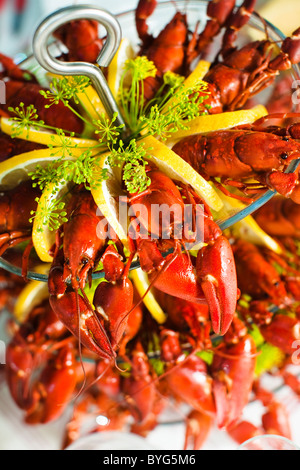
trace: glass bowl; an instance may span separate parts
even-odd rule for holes
[[[188,23],[191,31],[194,31],[198,22],[200,22],[199,32],[204,26],[208,18],[206,14],[207,4],[209,0],[180,0],[178,1],[168,1],[159,3],[152,16],[148,17],[149,32],[155,36],[161,31],[174,15],[177,10],[187,13]],[[254,13],[249,22],[238,34],[237,45],[242,46],[248,42],[262,39],[267,32],[270,40],[279,43],[285,39],[285,35],[277,28],[267,21],[262,19],[258,14]],[[223,231],[256,210],[271,199],[276,193],[273,191],[269,190],[248,206],[241,210],[223,211],[215,216],[215,220]],[[140,41],[135,26],[135,9],[121,14],[117,16],[123,32],[123,36],[128,38],[138,51]],[[0,267],[14,274],[21,275],[22,271],[21,266],[13,264],[3,257],[0,260]],[[48,278],[47,274],[42,274],[35,269],[34,262],[28,273],[28,279],[47,282]],[[220,46],[222,34],[214,40],[209,55],[205,60],[213,60]],[[31,70],[38,74],[40,80],[43,81],[43,71],[41,71],[34,59],[26,60],[26,66]],[[262,105],[267,103],[271,87],[267,90],[262,92],[256,97]],[[300,80],[300,68],[296,64],[289,72],[294,80]],[[99,279],[104,277],[104,273],[93,273],[93,279]],[[296,161],[289,167],[288,171],[294,171],[298,163]],[[131,270],[139,267],[138,262],[132,264]]]
[[[300,447],[293,442],[286,438],[278,435],[267,435],[257,436],[246,441],[239,446],[237,450],[244,450],[248,451],[253,450],[255,451],[260,450],[272,450],[270,451],[279,450],[285,450],[283,451],[292,450],[300,450]]]

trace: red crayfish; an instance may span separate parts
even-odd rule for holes
[[[187,15],[178,11],[157,37],[153,37],[148,30],[147,20],[153,13],[157,5],[157,0],[140,0],[136,12],[136,23],[137,31],[142,43],[140,55],[146,55],[149,60],[153,62],[157,69],[157,76],[147,78],[144,83],[145,99],[147,101],[151,99],[162,84],[162,78],[164,73],[169,71],[183,75],[187,75],[190,71],[191,64],[206,48],[223,27],[226,27],[226,41],[234,41],[237,30],[241,28],[248,20],[253,10],[256,0],[246,0],[242,6],[234,13],[235,0],[220,0],[208,3],[207,14],[210,19],[202,33],[198,34],[198,23],[195,30],[191,34],[187,20]]]
[[[34,308],[29,315],[15,333],[6,350],[6,369],[7,383],[13,398],[17,405],[26,412],[26,422],[30,424],[45,423],[55,420],[60,416],[69,404],[73,396],[77,382],[76,367],[77,367],[76,350],[73,337],[69,335],[65,327],[57,318],[50,306],[48,300]]]
[[[68,48],[68,53],[63,57],[70,62],[81,61],[95,63],[103,46],[103,40],[99,38],[99,24],[97,21],[81,19],[81,20],[72,21],[61,27],[53,35],[62,42]]]
[[[0,212],[1,216],[0,221],[0,256],[2,256],[5,251],[23,242],[31,241],[32,225],[30,221],[31,217],[31,211],[37,207],[36,197],[37,199],[40,195],[40,190],[36,188],[32,188],[32,181],[24,181],[15,188],[2,192],[0,196]],[[26,260],[24,257],[24,270],[26,270]]]
[[[91,193],[79,186],[74,191],[67,208],[68,220],[62,227],[63,236],[61,249],[60,233],[54,255],[54,260],[49,275],[49,282],[50,304],[60,319],[85,347],[104,358],[116,358],[115,349],[122,337],[126,324],[127,315],[132,307],[134,293],[132,284],[127,275],[121,257],[115,248],[106,244],[110,240],[115,240],[115,236],[110,228],[100,222],[105,218],[99,213]],[[94,300],[95,310],[91,305],[84,290],[87,280],[102,258],[106,275],[107,283],[100,284],[95,293]],[[122,311],[117,300],[121,297],[123,301]],[[82,296],[77,293],[81,290]]]
[[[285,173],[289,163],[299,157],[300,148],[297,139],[298,123],[290,129],[296,133],[289,132],[290,126],[279,128],[275,126],[265,127],[265,123],[277,117],[277,115],[263,118],[250,125],[212,132],[205,134],[198,134],[185,138],[174,145],[173,150],[185,160],[204,177],[215,182],[220,189],[228,195],[228,191],[223,185],[230,185],[243,191],[256,193],[263,189],[270,188],[298,203],[299,199],[299,184],[297,172],[293,173]],[[242,181],[252,177],[260,183],[250,183]],[[220,178],[221,183],[216,178]],[[231,196],[236,197],[231,192]]]
[[[140,193],[129,195],[129,204],[136,217],[131,226],[135,232],[133,252],[137,252],[142,269],[148,273],[151,284],[166,293],[178,297],[195,302],[208,304],[213,328],[216,333],[225,334],[230,324],[235,310],[238,293],[233,256],[230,244],[214,221],[206,205],[203,214],[204,227],[201,233],[202,241],[207,244],[199,250],[195,265],[187,253],[181,253],[187,241],[182,233],[179,237],[177,229],[182,226],[184,219],[183,213],[186,200],[190,202],[194,215],[203,203],[193,190],[182,183],[176,183],[151,164],[148,169],[148,173],[151,183],[147,189]],[[157,218],[153,216],[154,208],[162,202],[168,210],[169,217]],[[164,258],[162,253],[172,246],[175,251]],[[196,237],[199,236],[199,228],[196,227]],[[141,210],[141,206],[146,210],[146,214]],[[138,219],[138,227],[135,226]]]

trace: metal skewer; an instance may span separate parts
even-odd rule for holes
[[[104,76],[99,66],[108,67],[116,53],[120,45],[122,34],[121,28],[119,23],[115,17],[106,11],[101,10],[93,6],[79,5],[64,8],[57,11],[52,14],[45,19],[36,30],[33,41],[33,52],[36,59],[42,67],[51,73],[66,76],[87,76],[91,81],[104,106],[107,113],[111,119],[116,112],[117,114],[116,124],[123,127],[123,131],[125,131],[125,124],[120,111]],[[107,38],[103,47],[97,59],[97,65],[86,62],[64,62],[52,56],[48,47],[51,36],[58,28],[68,22],[81,19],[86,19],[95,20],[105,28],[107,32]]]

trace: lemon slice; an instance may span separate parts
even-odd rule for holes
[[[120,206],[118,201],[120,196],[126,196],[122,187],[122,171],[119,167],[112,168],[106,164],[108,154],[105,154],[98,162],[99,170],[106,169],[108,172],[108,178],[102,182],[100,186],[96,189],[92,189],[92,194],[97,205],[102,214],[113,229],[125,247],[128,245],[127,234],[127,211],[124,219],[122,218],[122,214],[120,210]]]
[[[11,189],[15,187],[22,181],[28,178],[28,173],[35,170],[37,165],[46,165],[50,162],[55,160],[59,157],[52,155],[53,150],[49,149],[44,149],[40,150],[37,150],[18,155],[0,163],[0,189]]]
[[[167,318],[166,315],[157,301],[153,293],[150,289],[143,299],[143,302],[150,313],[155,320],[160,324],[164,324]],[[131,272],[131,277],[138,292],[141,297],[146,293],[150,285],[147,274],[143,272],[141,268],[139,268]]]
[[[53,258],[49,253],[50,250],[55,242],[55,231],[50,229],[45,218],[45,208],[48,212],[52,204],[59,200],[62,201],[67,202],[69,194],[69,187],[64,183],[57,185],[53,183],[47,186],[40,198],[33,223],[32,238],[34,248],[41,261],[48,263],[52,262]]]
[[[184,83],[185,87],[191,87],[195,85],[198,81],[203,79],[209,70],[210,69],[211,63],[207,61],[204,60],[200,60],[196,67],[186,79]]]
[[[223,203],[220,197],[213,187],[186,162],[166,145],[155,138],[151,136],[143,139],[139,142],[145,144],[145,149],[150,149],[149,152],[150,156],[149,159],[155,163],[161,171],[174,180],[178,180],[186,184],[190,184],[197,193],[213,210],[218,211],[223,207]]]
[[[210,67],[211,63],[206,61],[202,60],[198,63],[198,64],[194,70],[185,80],[183,84],[185,88],[191,88],[195,86],[199,81],[201,81],[208,71]],[[163,109],[163,112],[168,109],[168,108],[173,107],[178,103],[178,98],[177,100],[176,96],[169,100]]]
[[[44,130],[38,130],[34,128],[30,128],[29,130],[25,129],[20,134],[17,138],[24,140],[28,140],[35,143],[46,145],[50,146],[61,147],[63,143],[62,139],[65,139],[55,134],[51,133]],[[93,139],[89,139],[70,137],[66,137],[71,146],[76,146],[82,148],[89,148],[94,146],[98,143]],[[11,136],[14,130],[14,122],[9,118],[1,118],[1,128],[2,132]]]
[[[128,38],[123,38],[121,42],[120,46],[117,52],[108,68],[108,75],[107,79],[108,85],[115,99],[117,100],[120,87],[121,78],[124,70],[124,66],[126,61],[130,59],[133,59],[136,55],[131,43]],[[126,82],[124,85],[126,86]]]
[[[69,156],[65,148],[56,147],[55,149],[46,148],[24,153],[10,158],[0,163],[0,189],[3,190],[13,189],[22,181],[29,179],[28,174],[36,169],[36,165],[45,166],[52,162],[58,160],[63,154],[65,159],[73,159],[82,155],[82,148],[72,148],[72,152]],[[96,154],[98,149],[94,149],[92,154]]]
[[[91,86],[90,86],[84,91],[86,92],[79,93],[77,96],[79,101],[81,105],[85,110],[91,117],[93,119],[99,119],[100,114],[106,114],[106,111],[102,102],[98,94],[95,89]]]
[[[265,246],[278,254],[283,253],[278,243],[263,230],[261,228],[257,223],[253,217],[249,215],[239,222],[237,222],[231,227],[231,231],[234,237],[243,239],[250,242],[254,244]],[[246,207],[242,202],[233,198],[224,195],[221,191],[217,190],[224,204],[224,214],[226,217],[228,211],[236,210],[240,211]]]
[[[173,146],[173,144],[182,139],[191,135],[202,133],[206,133],[223,129],[231,128],[239,125],[250,124],[267,115],[268,113],[266,109],[263,105],[258,105],[248,110],[241,110],[216,114],[200,116],[189,122],[189,130],[180,130],[172,135],[165,143],[169,146]]]
[[[14,316],[19,322],[23,322],[34,307],[39,305],[41,302],[49,297],[49,293],[47,283],[42,282],[38,281],[29,281],[28,283],[21,292],[14,307]],[[43,264],[35,268],[35,272],[45,275],[49,273],[50,265]]]

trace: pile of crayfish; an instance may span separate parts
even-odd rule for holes
[[[144,103],[149,103],[161,87],[167,71],[187,78],[197,61],[207,57],[215,39],[223,33],[221,48],[203,79],[207,87],[207,113],[213,115],[247,109],[260,91],[275,84],[269,108],[277,111],[250,124],[192,135],[174,143],[171,150],[226,196],[244,201],[270,188],[279,194],[255,214],[256,222],[274,242],[275,252],[267,243],[255,244],[230,229],[223,233],[216,222],[213,211],[190,184],[170,178],[152,159],[146,160],[145,169],[149,182],[147,189],[137,192],[123,187],[132,214],[127,247],[98,208],[90,188],[75,183],[69,191],[64,220],[56,231],[55,241],[49,253],[52,258],[48,279],[48,296],[37,301],[21,320],[14,318],[14,307],[27,282],[29,264],[39,264],[33,253],[32,217],[41,196],[41,189],[28,178],[0,193],[0,255],[21,265],[23,277],[19,278],[3,270],[0,274],[0,308],[13,314],[6,325],[10,338],[6,353],[5,377],[13,400],[24,413],[26,423],[34,425],[52,422],[71,409],[62,447],[66,448],[84,434],[119,429],[145,437],[160,424],[165,410],[171,408],[186,422],[185,449],[201,449],[214,426],[225,431],[238,443],[260,434],[278,434],[292,439],[288,410],[262,383],[263,374],[280,376],[291,389],[296,401],[300,394],[300,383],[294,370],[300,333],[300,222],[298,218],[300,197],[298,172],[288,173],[288,165],[300,155],[300,116],[293,111],[291,97],[273,105],[283,80],[280,73],[288,71],[300,61],[300,28],[278,47],[268,39],[251,42],[240,48],[236,44],[239,31],[250,19],[255,7],[255,0],[245,0],[238,9],[233,0],[218,0],[207,3],[208,21],[201,32],[191,30],[185,13],[179,11],[155,38],[149,31],[147,21],[157,7],[157,0],[140,0],[136,12],[136,23],[140,44],[139,55],[147,57],[156,66],[156,74],[143,80]],[[50,107],[35,76],[17,66],[6,56],[0,55],[2,70],[0,76],[6,83],[7,103],[0,106],[0,116],[10,118],[13,109],[34,106],[40,119],[50,128],[60,128],[72,135],[82,135],[85,127],[80,117],[60,100]],[[57,30],[56,37],[70,50],[62,59],[95,62],[105,42],[98,35],[98,25],[95,21],[77,20]],[[1,131],[0,160],[4,162],[17,155],[45,149],[45,145],[9,136]],[[201,247],[190,251],[185,246],[191,241],[184,235],[176,238],[187,204],[192,208],[191,225],[183,232],[201,232]],[[260,400],[264,408],[260,427],[242,418],[246,405],[253,399]],[[131,274],[132,263],[137,259],[149,282],[146,292],[140,293]],[[151,217],[152,207],[158,204],[180,208],[168,219]],[[158,323],[144,300],[149,292],[164,313],[164,320]],[[92,278],[101,265],[102,281]],[[136,205],[148,208],[146,218]],[[183,414],[182,404],[189,406],[189,414]],[[200,205],[203,224],[197,224]]]

